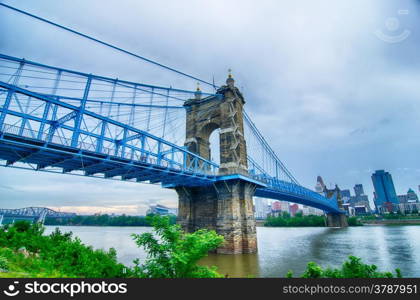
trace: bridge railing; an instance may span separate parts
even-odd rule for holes
[[[165,167],[170,167],[175,169],[182,170],[182,164],[177,162],[172,162],[166,158],[162,158],[159,164],[157,159],[153,157],[144,155],[142,157],[139,153],[135,153],[134,159],[144,163],[148,163]],[[20,126],[16,126],[9,124],[4,124],[2,129],[0,129],[0,132],[15,135],[36,139],[40,131],[29,129],[25,129],[21,130]],[[71,144],[71,139],[57,136],[53,136],[50,143],[59,145],[70,146]],[[95,152],[96,148],[96,144],[87,142],[79,141],[78,148],[88,151]],[[115,149],[107,147],[103,147],[99,153],[104,154],[110,156],[115,153]],[[49,133],[41,133],[41,140],[45,140]],[[125,157],[129,157],[130,151],[125,150]]]
[[[86,109],[117,121],[145,131],[155,136],[163,138],[175,144],[185,140],[185,110],[183,106],[184,101],[193,97],[196,91],[183,90],[170,87],[157,86],[91,74],[50,66],[27,60],[0,54],[0,80],[19,87],[77,106],[85,103]],[[57,111],[57,119],[64,115]],[[215,95],[203,92],[204,96]]]
[[[250,176],[254,179],[264,183],[267,185],[266,189],[270,189],[278,192],[282,194],[288,195],[302,199],[305,199],[322,205],[326,207],[331,207],[338,211],[338,206],[337,201],[335,196],[328,198],[316,192],[295,183],[284,181],[274,177],[262,173],[256,174],[251,171]]]
[[[6,133],[44,142],[44,148],[51,144],[56,144],[79,150],[89,151],[98,155],[98,153],[162,167],[171,168],[195,174],[216,176],[218,169],[218,165],[199,156],[187,150],[183,147],[171,143],[144,131],[89,111],[83,108],[83,103],[80,107],[6,83],[0,81],[0,86],[3,87],[3,95],[0,94],[0,122],[1,138]],[[55,116],[61,110],[63,116],[58,120]]]

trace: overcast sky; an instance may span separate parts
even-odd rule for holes
[[[392,174],[398,194],[406,193],[410,187],[418,191],[420,179],[420,0],[366,0],[222,1],[107,1],[3,0],[3,2],[99,38],[209,81],[214,75],[217,84],[222,84],[231,67],[237,84],[244,92],[247,110],[260,130],[283,162],[303,185],[313,189],[317,175],[321,175],[327,185],[336,183],[343,189],[362,183],[371,201],[373,190],[370,176],[376,169],[384,169]],[[195,89],[195,82],[175,75],[71,34],[0,7],[0,53],[81,71],[135,81],[191,89]],[[175,192],[152,185],[113,181],[4,168],[0,168],[0,207],[13,208],[29,206],[45,206],[80,212],[106,212],[143,214],[150,204],[178,205]]]

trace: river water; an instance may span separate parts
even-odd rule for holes
[[[257,227],[258,245],[258,253],[243,255],[210,255],[201,262],[208,265],[217,265],[219,273],[226,274],[230,277],[284,277],[288,270],[293,270],[295,275],[299,275],[305,270],[307,262],[313,261],[324,267],[339,267],[349,255],[354,255],[362,258],[364,262],[377,265],[382,271],[392,271],[396,268],[401,268],[404,277],[420,277],[420,226],[364,226],[360,227],[338,228],[303,227],[299,228],[278,228]],[[60,229],[65,232],[71,231],[86,244],[91,245],[95,248],[107,249],[111,247],[116,248],[119,261],[130,266],[136,257],[143,261],[146,257],[146,253],[137,247],[129,234],[151,232],[151,227],[111,227],[61,226]],[[53,230],[56,226],[47,226],[47,234]]]

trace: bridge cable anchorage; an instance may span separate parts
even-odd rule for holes
[[[206,81],[178,70],[162,64],[155,61],[139,55],[106,42],[105,42],[93,37],[70,28],[59,24],[38,16],[25,11],[3,3],[0,3],[0,5],[4,7],[38,20],[54,26],[77,35],[98,43],[131,56],[138,58],[149,63],[165,69],[176,73],[186,77],[200,82],[210,86],[215,89],[219,87],[211,83]]]

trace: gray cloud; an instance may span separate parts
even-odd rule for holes
[[[227,69],[232,68],[237,85],[242,88],[247,101],[246,108],[261,131],[279,156],[304,186],[313,187],[317,175],[322,175],[328,183],[337,183],[343,188],[350,188],[356,183],[362,183],[372,199],[371,171],[385,169],[393,174],[397,190],[400,194],[420,184],[418,151],[420,144],[419,134],[420,62],[418,55],[420,40],[420,1],[411,0],[395,1],[388,0],[316,1],[306,0],[290,1],[124,1],[118,5],[110,1],[41,1],[4,1],[56,21],[208,80],[214,76],[220,85],[225,78]],[[0,27],[8,30],[2,30],[0,52],[45,63],[103,75],[150,83],[194,89],[195,83],[84,40],[0,8]],[[152,186],[104,181],[5,169],[1,169],[0,174],[16,191],[0,190],[1,199],[12,199],[1,204],[14,207],[37,203],[41,205],[126,205],[164,201],[176,203],[176,193]],[[391,37],[399,34],[404,29],[410,30],[410,35],[399,43],[388,43],[378,38],[373,32],[380,30]],[[387,29],[385,22],[390,17],[398,17],[401,28],[393,33]],[[398,15],[399,9],[408,9],[409,15]],[[26,182],[36,182],[38,190]]]

